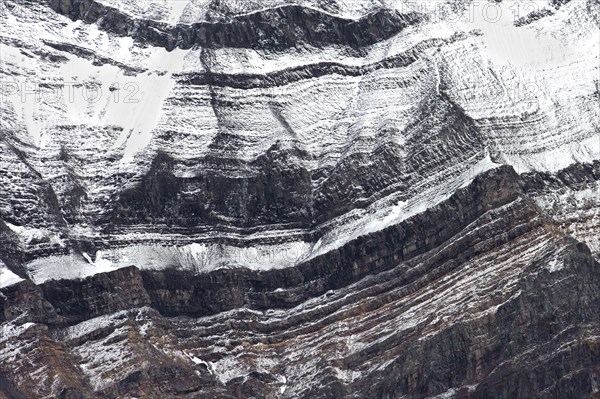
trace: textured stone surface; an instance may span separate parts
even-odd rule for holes
[[[238,1],[6,0],[2,2],[0,160],[0,398],[312,398],[597,398],[600,394],[600,215],[600,93],[600,6],[597,0],[472,2],[468,1],[409,2],[292,0]]]
[[[449,397],[487,398],[542,397],[594,397],[597,390],[599,351],[600,266],[586,246],[569,237],[521,190],[525,183],[508,166],[484,174],[444,202],[397,225],[358,239],[294,268],[262,271],[220,269],[200,276],[184,270],[141,270],[131,267],[78,280],[48,281],[38,286],[26,281],[3,289],[3,358],[8,360],[1,372],[8,376],[7,391],[17,386],[24,397],[47,397],[61,387],[63,393],[83,397],[251,397],[362,398],[431,397],[444,393]],[[53,382],[22,376],[44,374],[36,369],[55,364]]]

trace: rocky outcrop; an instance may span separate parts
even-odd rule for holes
[[[290,269],[257,272],[245,269],[223,269],[198,275],[182,270],[140,270],[134,266],[80,280],[49,281],[37,286],[27,281],[3,289],[4,357],[11,359],[10,368],[28,370],[35,375],[36,363],[26,363],[28,350],[38,351],[52,361],[61,352],[69,365],[79,365],[77,376],[36,384],[33,378],[8,377],[9,386],[18,386],[18,394],[34,397],[72,390],[82,397],[123,397],[144,395],[150,398],[191,397],[288,397],[325,398],[376,397],[380,398],[449,396],[458,398],[567,397],[593,397],[596,391],[600,292],[600,266],[586,246],[565,235],[521,189],[526,184],[509,168],[501,168],[481,176],[442,203],[399,224],[358,239]],[[35,345],[27,347],[25,336],[31,337]],[[60,365],[59,374],[70,372]],[[449,221],[441,227],[437,220]]]
[[[600,259],[599,225],[597,221],[600,193],[600,163],[596,161],[591,164],[578,164],[567,168],[556,174],[540,173],[525,174],[522,185],[525,192],[533,196],[538,204],[554,219],[565,233],[571,235],[584,242],[589,246],[596,259]]]
[[[120,36],[134,37],[138,41],[156,46],[161,46],[171,50],[177,47],[188,49],[196,45],[209,48],[220,48],[227,47],[283,49],[295,46],[300,43],[316,45],[341,44],[356,48],[367,46],[388,38],[398,33],[408,26],[415,24],[425,17],[414,13],[405,15],[385,9],[369,14],[358,20],[348,20],[314,9],[293,5],[287,5],[246,14],[220,17],[187,25],[179,24],[175,26],[136,18],[95,0],[53,0],[50,5],[58,12],[75,20],[82,20],[87,23],[95,23],[100,28]]]
[[[589,47],[579,33],[594,26],[594,4],[563,4],[557,14],[518,28],[524,35],[535,27],[547,33],[558,29],[567,43],[581,43],[582,51],[556,63],[556,69],[534,71],[527,65],[512,75],[490,55],[488,37],[455,14],[460,23],[439,25],[435,15],[406,7],[361,6],[343,3],[275,4],[269,8],[226,2],[184,4],[178,17],[170,2],[148,8],[114,0],[97,2],[79,1],[7,3],[10,26],[1,38],[4,48],[8,97],[2,128],[2,165],[0,178],[7,194],[0,196],[0,217],[18,231],[20,256],[31,272],[46,257],[94,255],[97,250],[135,251],[136,245],[184,246],[202,242],[212,249],[226,242],[226,253],[244,250],[249,242],[262,246],[293,245],[300,252],[293,262],[316,255],[311,251],[369,230],[380,221],[412,214],[438,203],[481,172],[501,164],[513,165],[518,173],[556,173],[572,164],[592,164],[597,154],[597,107],[590,107],[597,99],[592,39]],[[35,96],[22,93],[22,79],[45,89],[63,92],[56,102],[45,91],[30,105]],[[82,100],[84,88],[101,88],[100,101],[70,101],[71,94]],[[113,264],[146,263],[144,257],[131,260],[115,253]],[[22,68],[18,57],[29,57],[31,69]],[[504,15],[514,9],[510,4],[499,4]],[[198,34],[200,28],[217,32]],[[556,76],[574,76],[568,82]],[[38,17],[39,25],[26,24]]]
[[[0,188],[0,398],[311,398],[596,398],[600,384],[598,343],[600,231],[600,158],[598,70],[598,2],[542,1],[536,10],[512,0],[484,4],[484,11],[468,0],[437,3],[434,9],[408,2],[294,0],[262,2],[237,1],[5,0],[2,11],[1,49]],[[509,47],[497,37],[520,38]]]

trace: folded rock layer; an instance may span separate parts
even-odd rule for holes
[[[0,157],[0,398],[116,398],[595,398],[600,396],[600,217],[600,6],[596,0],[471,2],[467,0],[426,2],[271,0],[260,2],[225,0],[149,1],[95,0],[4,1],[2,5]]]

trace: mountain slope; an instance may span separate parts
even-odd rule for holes
[[[594,397],[598,395],[598,285],[600,185],[600,6],[597,1],[471,2],[466,0],[425,3],[375,1],[237,1],[5,0],[0,33],[2,96],[0,138],[0,301],[2,308],[0,396],[31,398],[220,397],[393,398],[432,397],[457,398]]]

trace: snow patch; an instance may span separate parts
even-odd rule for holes
[[[80,255],[75,253],[67,255],[55,255],[42,258],[38,258],[27,264],[27,274],[35,284],[40,284],[48,280],[71,279],[84,278],[98,274],[115,270],[120,267],[114,267],[111,261],[107,259],[102,251],[98,251],[94,260],[87,254]]]
[[[212,363],[213,362],[208,362],[204,361],[193,355],[189,353],[184,351],[183,353],[195,364],[198,365],[202,364],[202,365],[206,366],[206,367],[210,374],[214,374],[214,367]]]
[[[91,264],[95,266],[98,270],[93,274],[108,272],[116,269],[112,267],[112,263],[109,259],[104,259],[103,256],[102,251],[97,251],[96,253],[95,260],[92,260],[90,256],[86,252],[82,253],[83,257]]]
[[[287,387],[287,378],[284,376],[279,376],[278,374],[277,378],[281,385],[281,387],[279,387],[279,394],[282,394],[286,391]]]
[[[20,277],[13,272],[0,260],[0,288],[9,287],[7,286],[13,285],[22,281],[24,281],[24,279]]]
[[[564,260],[561,256],[560,259],[558,255],[557,255],[550,261],[546,267],[548,271],[553,272],[559,271],[563,269],[565,265],[564,264]]]

